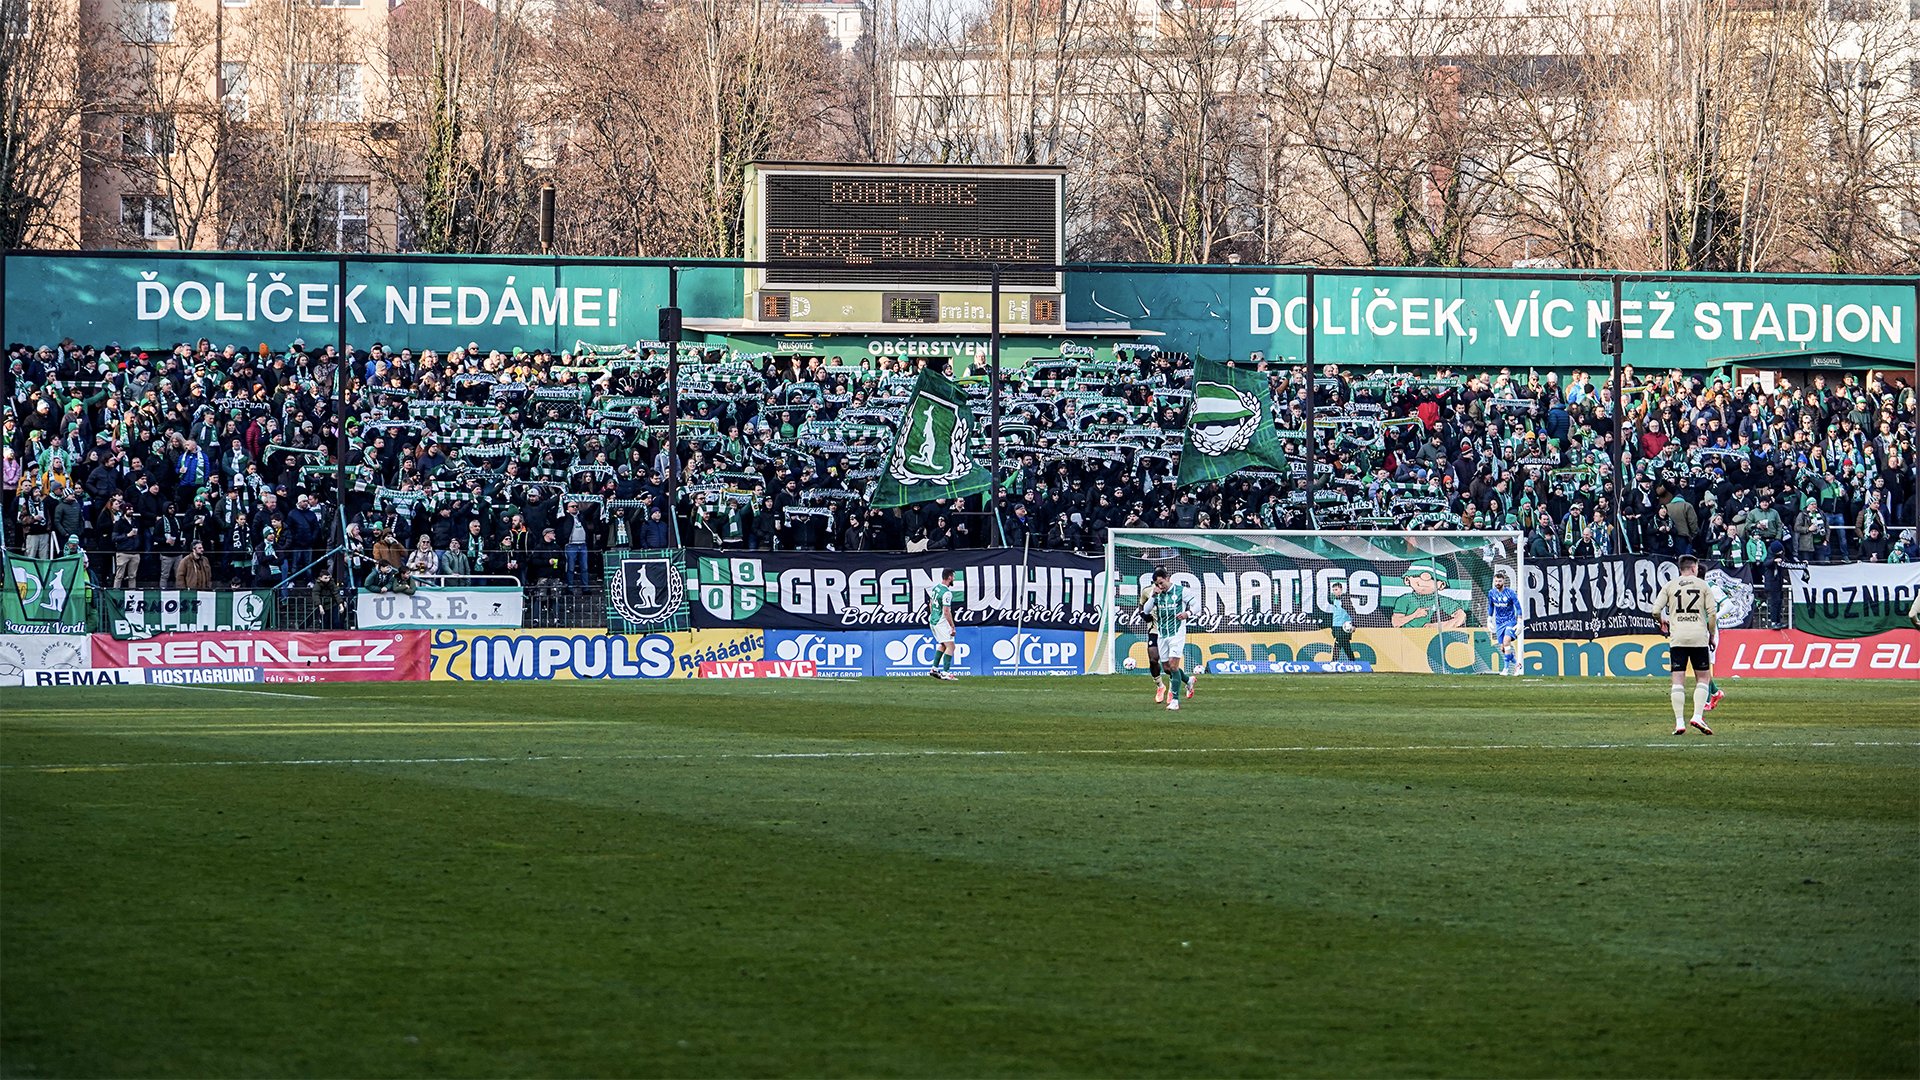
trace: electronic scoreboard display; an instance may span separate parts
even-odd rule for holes
[[[991,287],[990,269],[905,267],[900,264],[953,261],[1001,264],[1002,289],[1059,289],[1059,274],[1049,267],[1062,260],[1061,215],[1062,176],[1056,171],[938,169],[890,170],[783,169],[759,167],[758,256],[768,264],[760,285],[775,288],[831,285],[911,290]]]

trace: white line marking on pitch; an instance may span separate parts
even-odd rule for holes
[[[0,771],[79,771],[151,768],[262,766],[388,766],[602,761],[835,760],[955,757],[1013,757],[1328,753],[1466,752],[1535,750],[1683,749],[1687,746],[1733,748],[1786,748],[1833,747],[1843,744],[1790,742],[1744,743],[1724,741],[1696,742],[1689,744],[1666,742],[1629,742],[1569,744],[1487,744],[1372,746],[1278,746],[1244,747],[1016,749],[741,752],[666,754],[550,755],[375,758],[252,759],[42,764],[0,764]],[[1856,741],[1846,745],[1857,747],[1920,747],[1920,742]]]
[[[261,691],[193,684],[168,684],[166,688],[253,695],[311,700],[327,700],[321,696],[279,691]]]

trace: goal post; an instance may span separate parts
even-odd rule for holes
[[[1501,655],[1489,621],[1488,596],[1496,571],[1507,570],[1510,586],[1525,597],[1524,546],[1519,532],[1362,532],[1200,530],[1112,530],[1106,550],[1101,621],[1089,669],[1102,675],[1128,670],[1126,660],[1145,670],[1145,629],[1135,619],[1143,587],[1159,567],[1185,588],[1191,612],[1185,661],[1196,672],[1215,661],[1331,662],[1337,658],[1369,664],[1373,671],[1462,674],[1499,672]],[[1352,624],[1343,644],[1333,632],[1335,598],[1344,598]],[[1515,658],[1524,658],[1524,637],[1514,645]],[[1519,633],[1526,632],[1524,603]]]

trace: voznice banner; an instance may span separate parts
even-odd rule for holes
[[[1813,565],[1795,569],[1791,574],[1794,628],[1816,636],[1828,638],[1858,638],[1895,630],[1912,629],[1907,615],[1920,591],[1920,564],[1855,563],[1829,566]]]
[[[1068,553],[1012,550],[952,551],[926,554],[785,552],[753,553],[693,549],[687,553],[695,594],[691,615],[695,628],[729,628],[883,630],[927,625],[927,589],[939,582],[941,569],[952,568],[962,598],[954,614],[958,624],[1020,626],[1038,629],[1090,629],[1097,626],[1102,559]]]
[[[1620,555],[1581,559],[1530,560],[1524,567],[1523,597],[1526,637],[1537,639],[1591,639],[1620,636],[1655,635],[1660,632],[1651,606],[1663,585],[1679,573],[1675,559],[1651,555]],[[1717,615],[1722,628],[1744,627],[1754,612],[1754,589],[1750,583],[1709,565],[1703,573],[1721,599]]]

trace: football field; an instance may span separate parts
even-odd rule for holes
[[[1209,676],[1178,715],[1156,708],[1141,678],[338,685],[311,687],[0,690],[0,1073],[9,1076],[1077,1075],[1920,1076],[1920,683],[1730,682],[1712,736],[1673,737],[1664,680]]]

